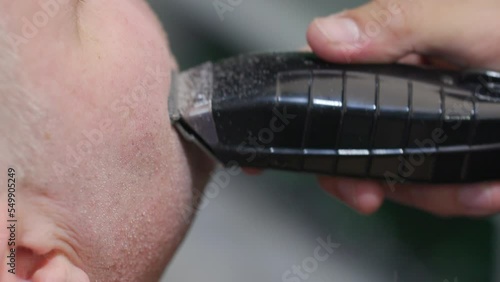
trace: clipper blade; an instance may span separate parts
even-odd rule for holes
[[[212,113],[213,77],[213,70],[212,63],[207,63],[200,66],[181,73],[172,72],[172,76],[171,87],[168,100],[168,109],[171,122],[177,126],[182,131],[184,135],[188,135],[190,139],[201,139],[200,142],[204,142],[210,145],[215,145],[218,141]]]

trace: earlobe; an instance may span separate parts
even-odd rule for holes
[[[59,254],[47,260],[47,263],[42,266],[36,271],[31,279],[32,282],[90,282],[88,275],[81,269],[72,264],[65,256]]]
[[[76,266],[64,255],[60,253],[55,253],[48,256],[34,254],[30,249],[16,245],[15,259],[12,263],[8,256],[12,251],[8,244],[9,240],[9,230],[6,228],[0,228],[0,254],[4,258],[0,260],[0,282],[91,282],[88,276],[83,270]],[[7,216],[3,210],[0,214],[0,222],[7,222]],[[4,197],[0,192],[0,199]]]

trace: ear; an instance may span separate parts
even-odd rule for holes
[[[58,254],[48,259],[46,263],[36,270],[30,281],[35,282],[90,282],[88,275],[82,270],[71,263],[64,255]]]
[[[77,267],[62,254],[56,253],[48,256],[38,255],[34,253],[30,250],[21,246],[9,246],[11,234],[10,230],[4,226],[7,222],[8,217],[7,210],[2,208],[0,212],[0,282],[91,282],[88,276],[84,271]],[[7,203],[5,193],[0,193],[0,203]],[[15,261],[9,257],[15,248]]]
[[[10,266],[6,264],[8,269],[3,269],[5,276],[0,275],[0,281],[3,282],[90,282],[88,275],[82,270],[76,266],[62,254],[57,254],[49,256],[42,256],[36,255],[31,251],[21,247],[16,250],[16,262],[15,275],[12,270],[9,273]],[[11,250],[7,250],[8,255]]]

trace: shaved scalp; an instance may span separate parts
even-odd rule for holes
[[[11,120],[10,116],[14,114],[12,107],[13,106],[12,95],[13,91],[17,86],[16,80],[13,71],[16,60],[16,55],[9,41],[9,37],[3,24],[0,21],[0,133],[4,138],[0,138],[0,156],[7,156],[10,154],[8,147],[10,142],[6,139],[9,139],[8,133],[11,128],[10,124]]]
[[[31,95],[24,88],[20,71],[21,67],[18,54],[11,43],[11,38],[5,26],[0,22],[0,136],[0,156],[2,156],[2,162],[9,162],[4,165],[19,165],[29,163],[30,155],[34,152],[37,142],[33,142],[34,135],[37,130],[30,126],[40,115],[39,105],[36,95]]]

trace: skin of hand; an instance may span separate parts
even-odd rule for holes
[[[190,145],[184,144],[170,124],[167,109],[167,95],[170,84],[170,73],[177,65],[170,53],[163,29],[144,0],[64,0],[16,1],[0,0],[0,184],[0,255],[0,281],[67,282],[104,281],[157,281],[183,238],[191,220],[196,202],[195,192],[203,188],[213,167],[211,161]],[[15,168],[16,190],[16,276],[8,272],[10,248],[7,244],[12,235],[7,228],[7,172],[9,167]]]
[[[310,47],[319,56],[332,62],[349,63],[391,63],[396,62],[458,68],[487,68],[500,71],[500,33],[493,28],[500,25],[500,2],[495,0],[443,0],[439,1],[427,0],[380,0],[370,2],[360,7],[314,20],[308,29],[307,36]],[[500,212],[500,182],[494,182],[458,185],[427,185],[409,184],[397,185],[391,189],[383,182],[342,178],[320,177],[320,184],[327,191],[361,213],[366,214],[372,213],[378,209],[385,198],[442,216],[486,216]]]

